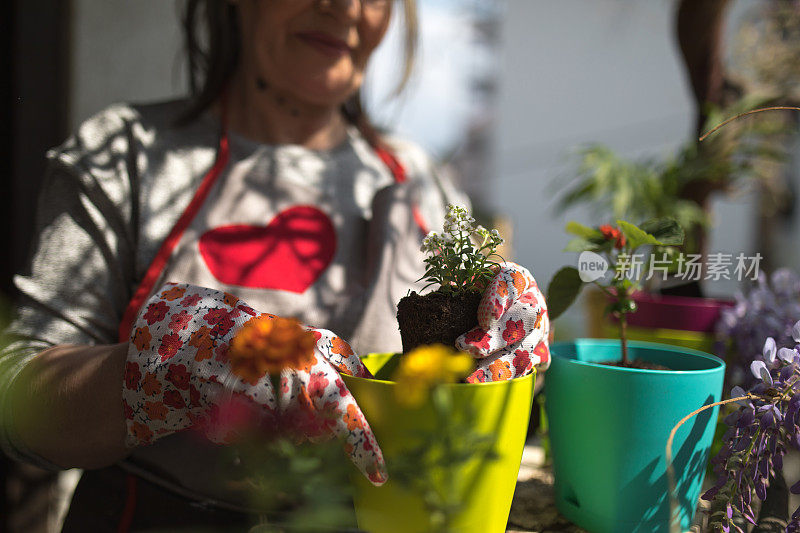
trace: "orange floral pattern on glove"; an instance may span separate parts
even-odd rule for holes
[[[150,344],[152,337],[147,326],[143,326],[135,329],[133,336],[132,343],[140,350],[146,350],[150,348]]]
[[[366,420],[340,376],[340,372],[360,377],[372,377],[347,342],[329,331],[302,326],[297,321],[258,313],[231,294],[201,287],[168,284],[145,304],[134,326],[127,357],[123,387],[123,406],[128,432],[126,443],[129,447],[148,444],[161,437],[189,428],[198,429],[213,442],[224,444],[256,431],[266,438],[284,434],[296,441],[338,436],[356,466],[376,485],[388,479],[382,453]]]
[[[496,274],[483,293],[478,312],[478,326],[456,339],[456,347],[470,354],[478,360],[477,369],[466,379],[470,383],[511,379],[531,373],[534,367],[544,371],[549,365],[549,333],[550,327],[545,300],[533,277],[527,269],[514,263],[505,262],[500,264]]]
[[[162,292],[160,298],[170,302],[182,297],[186,291],[186,287],[174,286]]]

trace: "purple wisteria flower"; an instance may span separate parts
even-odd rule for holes
[[[736,295],[736,305],[723,311],[717,327],[717,337],[728,341],[722,348],[721,354],[726,361],[728,368],[727,378],[730,384],[748,387],[754,384],[757,378],[750,372],[751,364],[762,349],[760,342],[767,337],[773,338],[777,346],[789,346],[792,341],[792,328],[800,316],[800,277],[788,269],[779,269],[774,272],[769,279],[761,272],[756,286],[747,294],[740,293]]]
[[[737,385],[731,391],[731,398],[748,397],[738,401],[739,408],[727,416],[724,421],[728,428],[723,437],[723,447],[711,461],[716,477],[716,484],[701,497],[707,500],[721,500],[721,504],[712,507],[721,510],[711,516],[711,522],[719,531],[743,531],[736,522],[739,515],[755,525],[756,519],[751,505],[753,495],[764,501],[771,477],[783,468],[783,457],[790,446],[800,450],[800,343],[800,320],[789,326],[790,336],[788,346],[780,347],[773,337],[768,338],[749,366],[755,383],[747,393]],[[786,531],[800,533],[800,507],[794,511]],[[800,494],[800,480],[789,489],[794,493]]]

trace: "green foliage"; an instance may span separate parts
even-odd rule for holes
[[[589,227],[574,221],[567,222],[566,229],[567,232],[587,240],[602,239],[602,233],[598,229]]]
[[[247,489],[251,497],[251,505],[262,515],[262,523],[256,531],[338,531],[356,527],[355,517],[352,505],[352,492],[349,476],[353,468],[342,452],[342,441],[334,439],[326,442],[297,444],[289,438],[281,437],[266,441],[263,437],[254,436],[243,441],[230,453],[236,453],[241,474],[239,483]]]
[[[574,252],[589,251],[600,254],[604,254],[612,269],[616,273],[616,260],[620,255],[629,256],[641,247],[647,245],[661,249],[680,245],[684,239],[683,230],[674,219],[654,219],[637,226],[623,220],[617,220],[618,228],[603,226],[599,228],[591,228],[575,222],[569,222],[566,227],[566,231],[580,237],[570,241],[565,251]],[[584,284],[577,269],[573,267],[563,267],[553,277],[548,287],[547,298],[549,315],[553,320],[559,316],[575,301]],[[616,275],[610,286],[604,287],[607,293],[609,289],[626,292],[638,289],[638,284],[626,278],[616,279]],[[624,239],[619,238],[618,234],[623,235]],[[601,229],[607,230],[605,235]],[[598,280],[596,284],[603,286]],[[627,303],[623,308],[628,309]]]
[[[684,230],[677,221],[670,219],[652,219],[639,225],[640,229],[651,235],[663,245],[672,246],[680,246],[683,242],[685,238]],[[618,221],[620,224],[622,221]]]
[[[710,222],[709,217],[693,191],[718,191],[730,193],[749,185],[757,185],[776,202],[784,195],[785,189],[776,175],[776,165],[785,159],[786,153],[781,143],[775,141],[788,130],[779,119],[766,117],[758,121],[739,121],[730,124],[701,143],[693,139],[682,147],[672,156],[663,160],[652,159],[634,160],[624,159],[607,147],[600,145],[592,145],[579,151],[580,163],[576,177],[567,185],[558,205],[559,210],[580,205],[590,204],[596,217],[628,220],[638,224],[651,219],[674,219],[691,237],[697,231],[705,231]],[[720,123],[726,118],[764,104],[766,99],[748,97],[725,109],[711,108],[708,113],[707,130]],[[696,252],[696,244],[693,240],[686,243],[687,252]]]
[[[622,220],[617,220],[618,227],[626,237],[627,243],[631,250],[634,250],[644,245],[660,245],[664,244],[654,236],[644,231],[638,227]]]
[[[593,145],[580,151],[581,162],[578,173],[559,202],[559,210],[587,203],[593,207],[593,215],[603,219],[609,218],[630,220],[636,223],[655,218],[672,218],[685,229],[708,225],[708,217],[701,207],[689,200],[679,196],[687,181],[687,176],[681,173],[681,153],[673,161],[661,162],[654,160],[633,161],[624,159],[605,146]]]
[[[568,232],[579,236],[568,244],[567,251],[582,252],[588,251],[600,255],[614,275],[610,280],[604,281],[604,276],[592,281],[611,298],[612,302],[606,309],[606,313],[612,314],[619,319],[621,326],[621,335],[623,354],[623,361],[627,361],[625,338],[626,314],[636,311],[636,305],[632,298],[632,294],[639,289],[641,280],[635,279],[624,268],[630,269],[630,262],[636,251],[643,247],[657,248],[670,251],[672,246],[680,246],[684,240],[684,231],[675,219],[660,219],[650,220],[638,226],[620,219],[615,227],[608,225],[591,228],[571,221],[565,228]],[[564,267],[555,274],[547,289],[548,308],[551,321],[561,315],[575,300],[585,284],[578,269],[571,267]]]
[[[546,300],[548,304],[548,311],[550,319],[554,320],[570,307],[580,293],[583,286],[583,282],[580,277],[578,270],[573,267],[563,267],[553,277],[548,287]]]
[[[462,207],[449,205],[442,234],[431,232],[423,239],[422,251],[429,255],[425,260],[427,268],[422,278],[429,283],[425,286],[439,285],[441,291],[449,292],[479,290],[487,284],[495,275],[492,267],[498,263],[491,258],[499,258],[495,252],[503,241],[496,229],[490,231],[480,226],[475,226],[475,221]]]
[[[494,460],[497,456],[495,449],[495,436],[474,431],[474,413],[463,405],[456,406],[450,389],[446,386],[439,385],[430,389],[429,393],[435,416],[435,430],[421,431],[387,465],[394,481],[423,496],[424,501],[431,518],[429,532],[451,532],[452,517],[461,510],[464,494],[457,488],[463,484],[452,474],[469,462]]]

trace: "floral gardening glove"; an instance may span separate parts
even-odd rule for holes
[[[478,326],[456,339],[456,347],[471,354],[478,359],[477,368],[467,379],[468,383],[506,380],[530,374],[534,365],[544,371],[550,364],[548,340],[550,325],[545,300],[533,277],[526,268],[512,262],[504,262],[499,265],[499,270],[484,292],[478,310]]]
[[[372,377],[347,343],[327,330],[303,328],[313,333],[313,352],[310,341],[305,351],[308,356],[300,366],[284,368],[273,378],[262,369],[258,374],[243,372],[240,367],[234,375],[229,357],[229,346],[237,331],[256,317],[273,317],[276,321],[291,322],[271,315],[261,315],[229,293],[185,284],[167,284],[146,302],[133,327],[127,358],[123,388],[123,404],[127,428],[126,445],[130,447],[149,444],[162,437],[190,427],[200,429],[213,442],[221,444],[232,442],[238,434],[236,426],[250,428],[254,425],[313,440],[335,435],[344,439],[345,449],[357,467],[376,485],[383,484],[387,478],[383,456],[371,430],[355,400],[346,387],[339,373],[363,377]],[[280,381],[280,393],[277,403],[272,380]],[[242,424],[243,417],[251,423],[255,414],[256,424]]]

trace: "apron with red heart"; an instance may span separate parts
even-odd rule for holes
[[[351,342],[356,350],[385,351],[399,348],[395,337],[371,336],[371,342],[360,342],[358,336],[368,329],[362,322],[377,323],[374,312],[365,315],[365,309],[374,295],[377,278],[388,273],[376,268],[376,258],[388,244],[397,247],[398,227],[388,232],[386,210],[400,190],[415,188],[407,182],[403,165],[385,149],[367,146],[364,140],[350,132],[350,141],[332,152],[314,152],[298,146],[268,147],[223,133],[216,163],[160,249],[127,308],[120,327],[120,341],[127,340],[131,324],[143,302],[166,281],[189,283],[232,292],[260,311],[298,318],[302,323],[331,330]],[[403,280],[413,285],[424,271],[421,255],[416,249],[427,228],[408,192],[400,203],[410,212],[414,227],[402,229],[401,240],[409,242],[413,259]],[[382,176],[360,161],[370,158],[392,171]],[[384,312],[377,322],[395,321],[393,308],[388,317]],[[382,266],[397,271],[397,266],[383,261]]]
[[[236,294],[260,311],[299,318],[303,323],[331,330],[349,341],[357,353],[400,350],[400,341],[395,319],[397,300],[415,286],[425,269],[419,245],[427,230],[417,205],[431,196],[406,179],[405,168],[387,149],[371,147],[357,134],[335,151],[320,153],[293,146],[275,148],[259,145],[223,131],[216,160],[188,206],[163,243],[126,310],[120,326],[120,342],[128,341],[131,326],[143,302],[166,281],[183,282],[220,289]],[[219,449],[184,432],[163,439],[150,446],[136,449],[121,465],[128,471],[189,498],[223,503],[231,493],[218,481],[232,465],[220,463]],[[136,476],[130,476],[127,508],[135,509]],[[390,171],[382,177],[373,170],[376,166]],[[119,527],[133,520],[127,511]],[[372,166],[361,163],[372,156]]]

